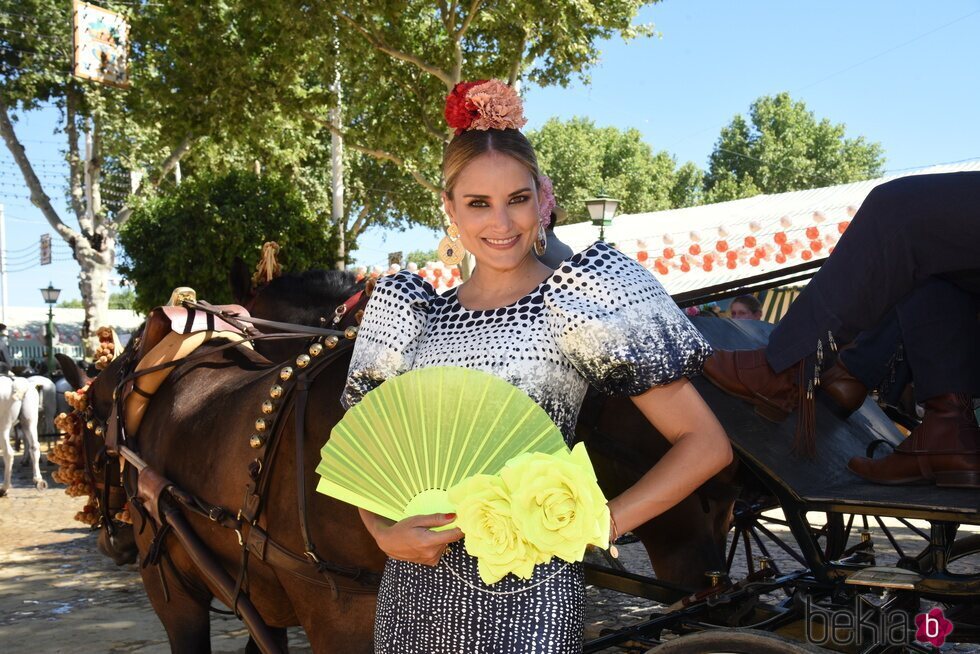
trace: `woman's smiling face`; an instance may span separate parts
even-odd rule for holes
[[[510,156],[491,151],[474,159],[461,171],[454,186],[452,199],[443,193],[444,205],[452,220],[458,227],[463,246],[474,255],[479,266],[500,271],[514,270],[526,262],[531,255],[532,245],[537,235],[540,221],[538,214],[538,194],[536,180],[528,168]]]

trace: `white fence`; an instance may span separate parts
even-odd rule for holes
[[[32,361],[39,363],[46,360],[44,344],[22,343],[12,342],[9,346],[9,351],[11,360],[9,365],[16,366],[28,366]],[[76,360],[84,357],[84,351],[82,345],[64,344],[57,344],[53,347],[56,353],[62,353]]]

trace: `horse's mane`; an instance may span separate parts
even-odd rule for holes
[[[311,270],[303,272],[285,274],[274,279],[259,291],[259,298],[276,304],[278,308],[276,312],[278,320],[311,326],[319,326],[320,317],[331,317],[335,307],[363,288],[363,284],[356,281],[355,277],[352,273],[336,270]]]

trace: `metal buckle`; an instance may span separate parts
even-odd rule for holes
[[[322,562],[318,557],[315,552],[311,551],[305,551],[304,553],[311,561],[313,563],[319,566]]]

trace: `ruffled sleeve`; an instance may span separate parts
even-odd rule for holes
[[[561,352],[590,384],[610,395],[639,395],[654,386],[667,384],[680,378],[699,374],[705,360],[712,353],[708,343],[676,305],[655,277],[638,263],[600,241],[564,262],[549,281],[545,294],[549,326]]]
[[[359,329],[341,402],[348,409],[358,403],[367,393],[389,378],[409,370],[413,365],[419,340],[425,331],[432,299],[436,296],[432,286],[413,273],[401,271],[396,274],[380,278],[367,304]]]

